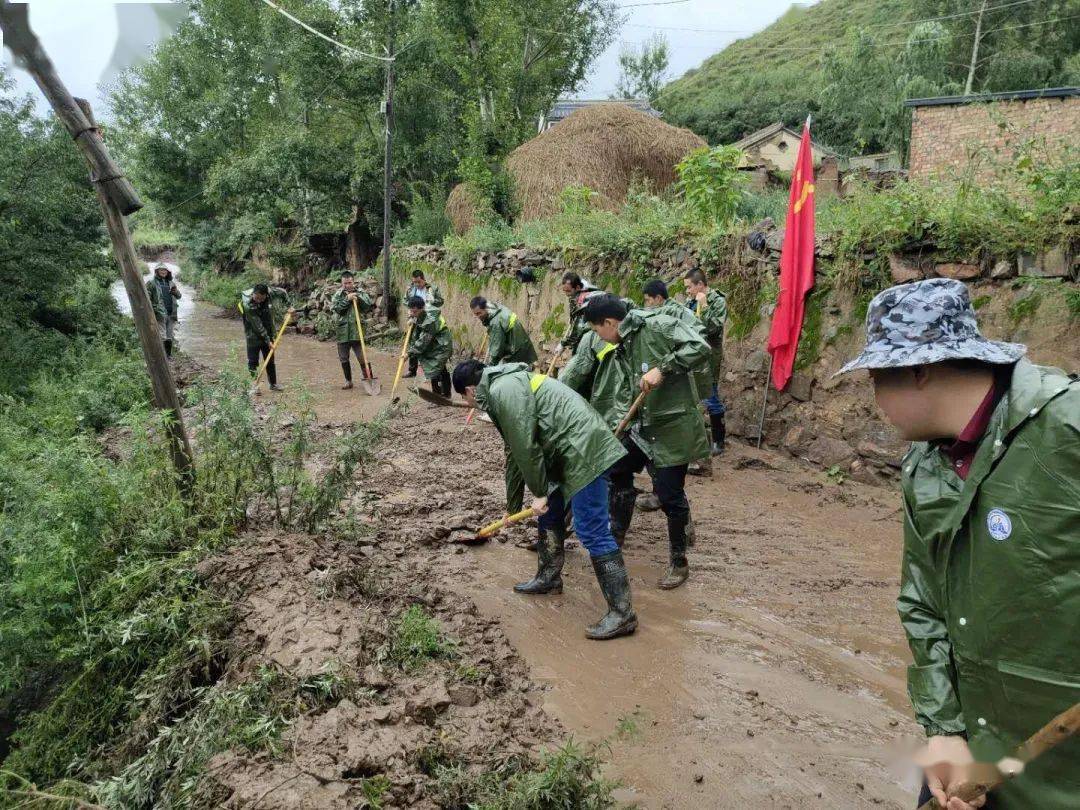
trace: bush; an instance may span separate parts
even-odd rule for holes
[[[702,222],[722,225],[731,222],[735,216],[744,193],[743,189],[745,178],[739,167],[744,154],[735,146],[718,146],[695,150],[686,156],[675,168],[678,175],[677,187],[687,202],[688,210]]]
[[[421,606],[413,605],[403,612],[393,624],[389,643],[383,657],[409,673],[421,669],[430,659],[449,657],[453,650],[453,643],[444,637],[439,622],[427,614]]]
[[[433,194],[429,197],[416,194],[409,206],[409,216],[407,222],[394,233],[394,244],[399,245],[428,244],[440,244],[450,231],[451,224],[446,212],[446,194]]]

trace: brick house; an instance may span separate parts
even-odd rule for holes
[[[1018,146],[1033,138],[1049,155],[1076,160],[1075,150],[1080,146],[1080,86],[1048,89],[907,100],[904,105],[913,109],[909,153],[909,177],[927,178],[972,168],[978,180],[993,177],[997,166],[1012,164]]]

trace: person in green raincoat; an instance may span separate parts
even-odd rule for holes
[[[626,369],[616,356],[617,345],[603,341],[591,328],[582,338],[577,350],[560,374],[559,380],[577,392],[589,402],[613,432],[628,412],[633,400],[630,383],[626,380]],[[612,533],[621,548],[624,544],[628,525],[624,516],[633,511],[636,492],[633,487],[628,489],[611,486],[609,494],[609,505]],[[628,306],[633,303],[624,299]]]
[[[411,272],[411,283],[403,299],[404,306],[409,307],[411,300],[415,297],[421,298],[426,306],[430,306],[441,310],[444,304],[444,299],[438,287],[428,282],[423,271],[418,268]],[[418,364],[417,358],[410,356],[408,371],[404,377],[416,377]]]
[[[175,283],[171,272],[165,264],[160,263],[155,266],[152,276],[144,284],[155,315],[166,356],[171,358],[174,341],[175,324],[178,320],[176,301],[183,296]]]
[[[350,358],[350,352],[354,353],[360,365],[363,380],[372,378],[371,367],[365,368],[360,339],[353,303],[355,301],[360,314],[373,312],[374,305],[369,295],[357,287],[354,276],[350,271],[344,271],[341,276],[341,288],[334,293],[330,303],[331,309],[337,317],[336,334],[338,358],[346,381],[342,388],[346,390],[353,388]]]
[[[575,534],[588,552],[608,609],[600,620],[586,629],[588,638],[603,640],[634,633],[638,620],[633,610],[629,579],[622,555],[610,531],[608,509],[608,471],[626,452],[598,413],[578,394],[554,378],[532,371],[522,362],[487,367],[477,360],[467,360],[456,367],[453,376],[454,387],[472,406],[482,409],[491,417],[531,492],[537,496],[533,502],[545,538],[538,548],[538,569],[535,577],[514,587],[517,592],[528,594],[562,593],[566,508],[572,504]]]
[[[288,295],[283,288],[273,287],[260,283],[249,289],[242,292],[238,307],[241,314],[245,337],[248,370],[253,376],[256,374],[261,358],[269,358],[265,369],[270,389],[274,391],[283,390],[277,383],[275,359],[269,353],[281,324],[275,318],[274,305],[288,308],[288,314],[293,315],[295,311],[288,303]]]
[[[707,276],[700,270],[691,270],[686,274],[684,281],[689,299],[687,307],[702,324],[705,336],[711,350],[711,387],[700,391],[702,400],[710,419],[712,437],[711,454],[715,456],[723,454],[726,440],[725,407],[720,397],[719,388],[723,363],[723,350],[724,330],[727,318],[727,302],[723,293],[709,288]]]
[[[532,365],[537,359],[537,353],[524,325],[511,310],[477,295],[470,301],[470,308],[475,316],[487,330],[488,344],[486,363],[492,365],[513,362],[520,362]]]
[[[869,368],[877,403],[887,418],[913,444],[902,465],[904,532],[899,612],[914,661],[908,670],[908,690],[916,718],[929,738],[924,758],[926,782],[920,804],[932,796],[952,810],[983,807],[982,799],[968,803],[952,795],[964,778],[964,765],[973,761],[996,763],[1059,714],[1080,701],[1080,380],[1057,369],[1030,364],[1023,345],[990,341],[981,336],[965,284],[938,278],[889,288],[870,301],[865,351],[837,373]],[[1080,739],[1075,737],[1031,761],[1020,774],[992,792],[986,806],[1001,810],[1063,810],[1080,807]]]
[[[561,289],[567,297],[567,307],[569,323],[567,331],[556,347],[556,355],[561,354],[564,349],[569,349],[572,354],[576,352],[581,339],[589,330],[589,326],[581,317],[581,311],[587,298],[591,293],[598,292],[597,288],[583,279],[576,272],[566,272],[561,279]]]
[[[667,521],[671,564],[658,586],[664,589],[676,588],[688,579],[689,569],[686,551],[690,509],[685,490],[685,478],[690,462],[709,456],[708,440],[697,408],[698,396],[692,374],[708,357],[709,347],[698,331],[676,319],[658,312],[632,309],[615,296],[606,294],[589,299],[582,314],[601,340],[617,345],[616,358],[626,369],[620,382],[635,398],[641,391],[647,394],[623,441],[629,455],[612,473],[613,487],[629,492],[622,512],[612,515],[612,522],[629,528],[633,510],[633,475],[652,463],[649,471]]]
[[[447,365],[453,350],[453,341],[451,332],[439,309],[430,305],[426,306],[423,299],[415,295],[408,303],[410,316],[414,323],[408,349],[408,356],[415,359],[431,382],[432,390],[446,397],[451,396],[451,380]]]

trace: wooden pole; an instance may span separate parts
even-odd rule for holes
[[[394,73],[395,27],[395,0],[388,0],[389,13],[387,39],[387,56],[391,58],[386,63],[385,92],[385,136],[383,200],[383,314],[389,320],[391,312],[391,234],[392,166],[392,140],[394,119],[393,100],[395,78]]]
[[[774,359],[774,357],[771,353],[769,363],[765,384],[763,400],[758,427],[758,433],[756,447],[760,450],[763,440],[763,426],[765,420],[769,389],[771,382],[771,375]]]
[[[274,356],[277,347],[291,319],[291,311],[285,314],[283,322],[274,339],[266,356],[258,368],[257,373],[252,384],[252,390],[257,389],[262,376]]]
[[[643,403],[647,395],[648,391],[642,391],[633,402],[627,413],[616,428],[614,434],[616,438],[620,438]]]
[[[362,376],[370,380],[374,379],[373,371],[368,361],[366,350],[366,345],[361,318],[358,307],[357,300],[354,298],[352,302],[354,314],[361,346],[362,356],[362,360],[365,367]]]
[[[400,381],[403,368],[407,353],[409,341],[414,323],[410,322],[405,333],[401,352],[391,392],[391,397],[396,393],[396,389]]]

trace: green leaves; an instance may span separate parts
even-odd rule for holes
[[[678,178],[677,187],[685,199],[691,213],[701,221],[721,225],[727,224],[734,219],[744,194],[744,179],[739,169],[743,154],[738,148],[731,146],[696,149],[685,157],[676,167]]]

